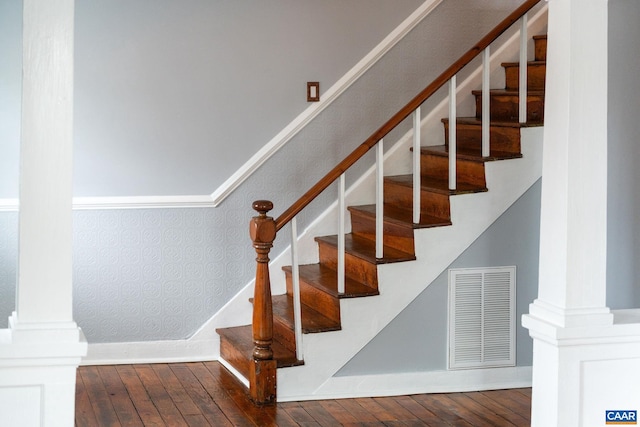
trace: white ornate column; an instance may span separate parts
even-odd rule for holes
[[[72,309],[72,163],[73,137],[73,64],[74,0],[23,0],[23,70],[22,129],[20,177],[19,252],[16,310],[10,319],[10,329],[0,331],[0,425],[72,426],[74,422],[75,384],[76,370],[82,356],[86,354],[87,345],[81,332],[73,320]]]
[[[614,316],[606,306],[607,190],[607,156],[608,2],[604,0],[549,0],[548,44],[541,215],[539,294],[522,321],[534,340],[532,426],[545,427],[595,426],[604,425],[607,410],[640,410],[640,326],[634,320]]]

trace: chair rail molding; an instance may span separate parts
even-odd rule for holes
[[[178,208],[192,208],[215,207],[212,198],[208,195],[172,195],[168,196],[138,196],[116,197],[73,197],[73,210],[79,210],[127,209],[155,209]],[[5,199],[0,199],[0,212],[11,212],[19,210],[19,200],[7,198]]]

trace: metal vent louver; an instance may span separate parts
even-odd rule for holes
[[[476,269],[457,269],[449,271],[449,369],[465,369],[489,367],[515,366],[515,278],[516,268],[513,266]]]

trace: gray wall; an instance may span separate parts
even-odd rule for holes
[[[309,105],[306,101],[306,81],[320,81],[322,91],[329,88],[421,4],[424,0],[272,0],[266,1],[244,0],[225,1],[219,0],[85,0],[76,3],[75,194],[79,196],[210,194],[254,154]]]
[[[338,372],[337,376],[440,370],[447,368],[448,299],[448,271],[444,272],[350,361]],[[494,222],[477,240],[447,268],[469,268],[473,267],[516,266],[516,322],[517,326],[516,345],[516,362],[518,366],[530,366],[532,362],[532,341],[527,331],[520,324],[521,315],[528,313],[528,306],[537,296],[541,181],[539,180],[513,205]]]
[[[609,40],[608,157],[608,198],[607,303],[610,308],[640,308],[640,289],[638,285],[640,277],[640,230],[637,223],[640,216],[640,135],[640,28],[637,23],[640,16],[640,3],[636,0],[609,0]]]
[[[254,273],[254,254],[247,235],[247,223],[252,213],[250,207],[253,200],[267,198],[275,202],[274,216],[281,212],[360,143],[515,7],[513,0],[494,0],[490,2],[469,2],[465,0],[447,0],[429,17],[269,161],[265,164],[218,208],[196,210],[81,211],[74,214],[74,301],[76,321],[84,328],[90,342],[134,341],[161,339],[178,339],[188,337],[249,281]],[[137,158],[139,146],[132,143],[125,152],[113,159],[109,154],[111,141],[95,147],[93,162],[110,163],[125,175],[138,166],[128,164],[128,157]],[[331,188],[298,218],[301,229],[334,199],[335,193]],[[77,94],[78,120],[109,99],[96,95],[91,106]],[[158,114],[158,121],[167,119],[161,113],[166,107],[157,103],[155,99],[149,99],[133,113]],[[108,64],[115,81],[137,73],[132,64],[120,60],[121,68],[115,69],[118,64]],[[122,122],[114,119],[107,126],[96,129],[96,133],[121,132]],[[136,38],[150,43],[158,33],[141,26]],[[289,239],[285,228],[272,252],[274,256],[281,252]],[[347,177],[350,181],[373,162],[370,156]],[[183,172],[172,171],[166,164],[158,167],[172,179],[179,180]],[[134,11],[123,6],[121,19],[126,22]],[[244,139],[232,144],[248,156]],[[130,82],[132,90],[146,84],[144,76],[135,82]],[[145,129],[131,128],[128,137],[145,134]],[[123,42],[118,48],[124,55],[131,44]],[[189,70],[173,70],[176,76],[189,75]],[[77,146],[76,160],[81,163],[84,155]],[[193,156],[196,165],[199,153],[188,150],[184,153]],[[104,120],[116,117],[118,104]],[[189,304],[196,299],[204,303],[192,309]],[[182,316],[180,320],[167,320],[167,316]],[[130,181],[132,189],[139,185],[134,179]],[[11,235],[9,230],[4,228],[0,233]],[[116,37],[111,30],[105,37]],[[79,20],[83,7],[79,1]],[[78,146],[83,137],[79,131]],[[164,39],[160,37],[158,50]],[[245,69],[238,65],[238,73]]]
[[[22,55],[22,0],[0,0],[0,198],[16,198],[18,193],[19,146],[20,130],[21,97]]]

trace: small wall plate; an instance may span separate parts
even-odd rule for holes
[[[307,82],[307,101],[310,102],[316,102],[320,101],[319,88],[319,82]]]

